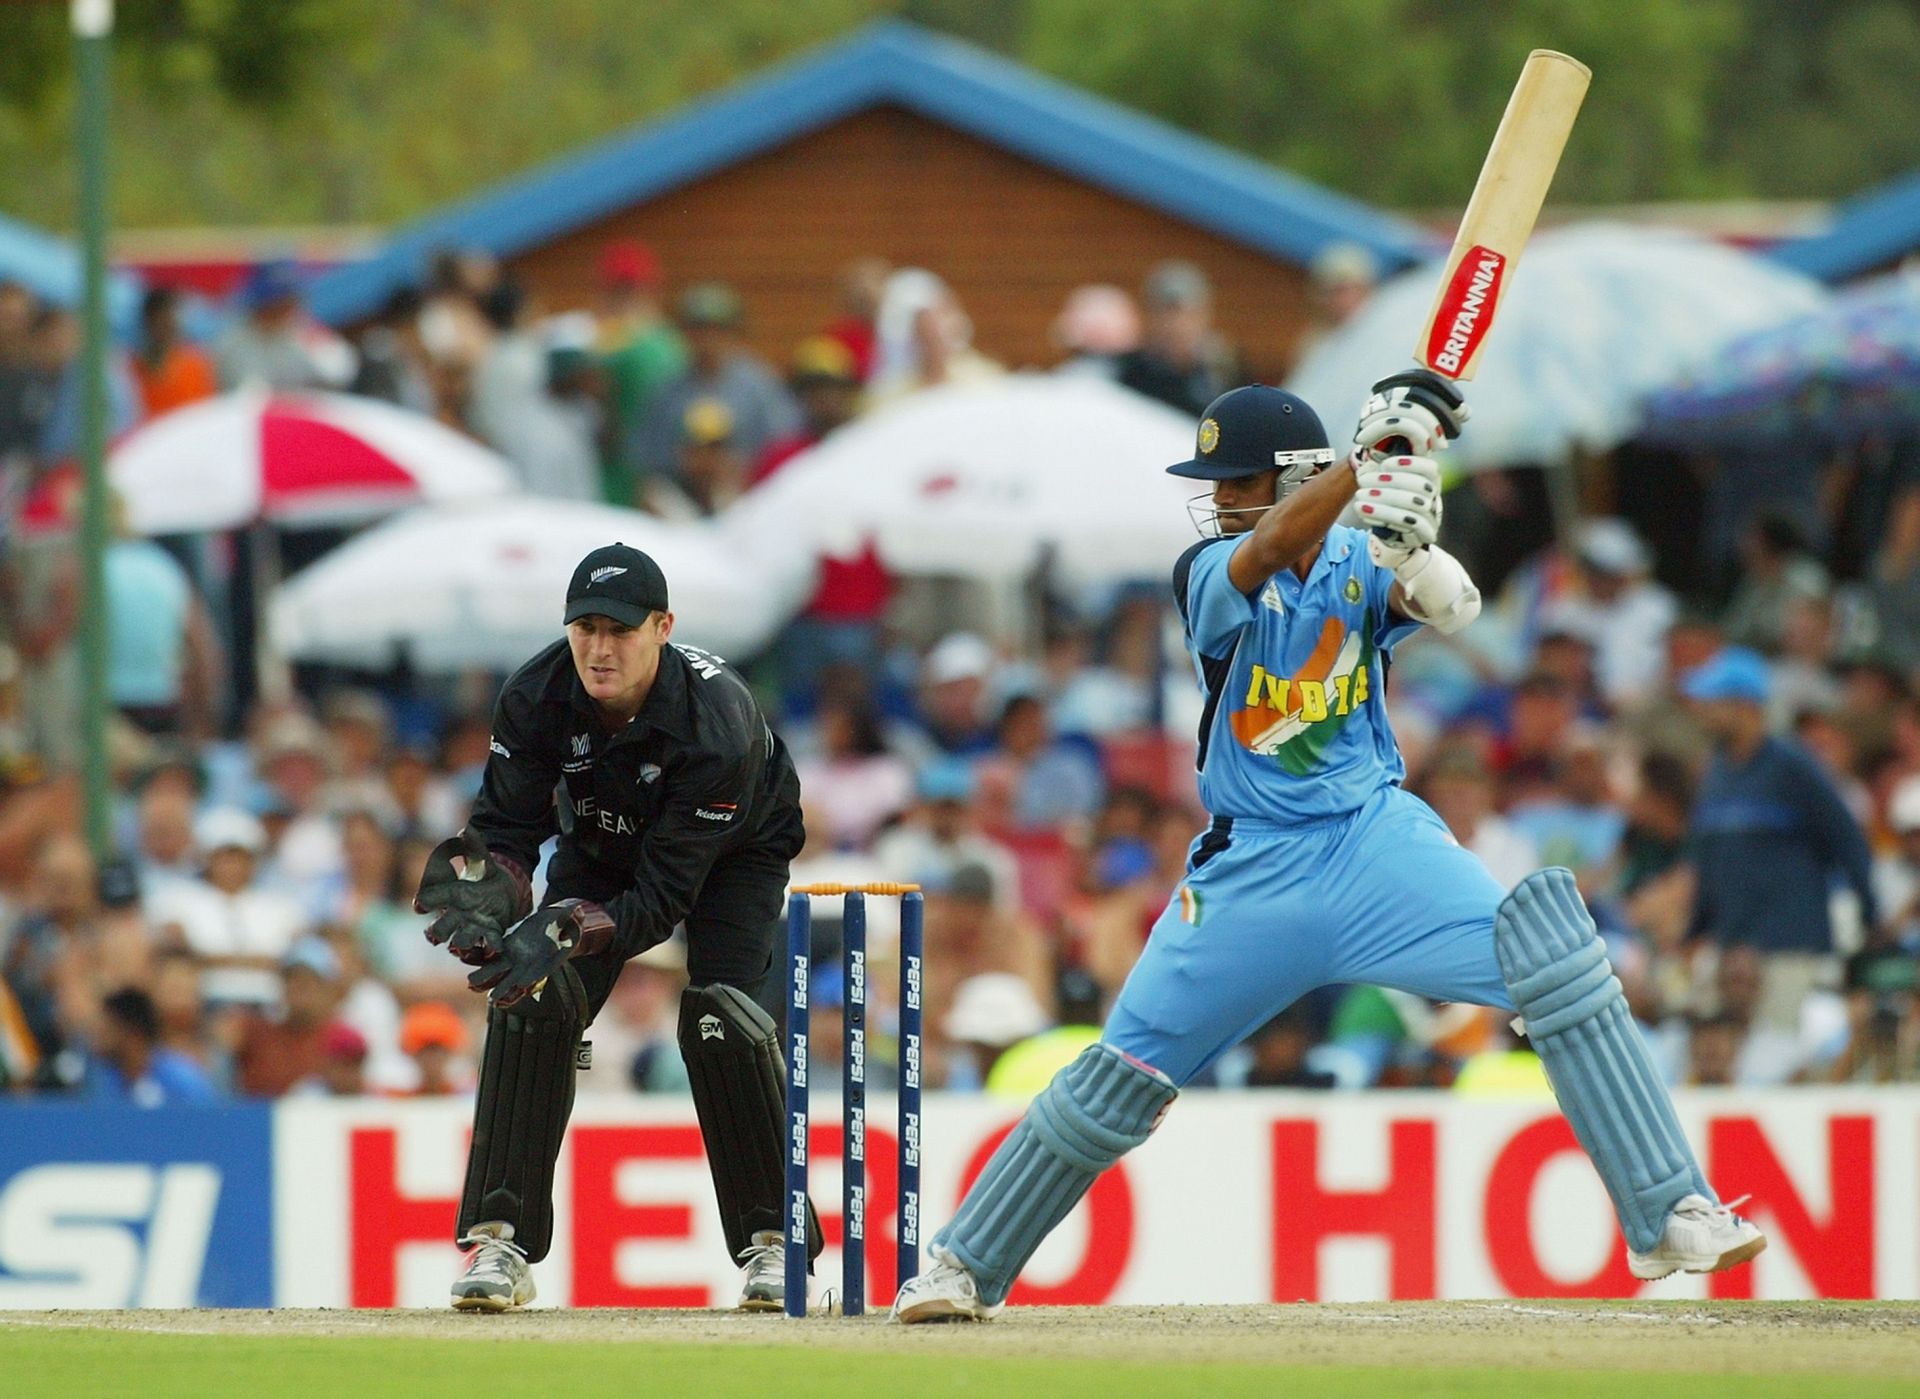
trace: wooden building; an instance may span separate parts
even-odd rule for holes
[[[1289,363],[1306,318],[1306,266],[1327,246],[1358,243],[1389,273],[1434,250],[1427,231],[979,50],[905,23],[888,21],[559,163],[516,178],[401,230],[367,261],[330,272],[313,285],[314,310],[337,325],[368,318],[394,290],[418,280],[434,251],[471,246],[494,252],[552,309],[590,305],[598,255],[609,239],[638,237],[656,250],[671,285],[720,278],[744,295],[756,348],[777,359],[834,316],[836,275],[854,258],[871,255],[942,274],[971,313],[980,350],[1011,365],[1047,365],[1059,357],[1047,330],[1072,287],[1101,280],[1136,289],[1151,264],[1168,257],[1192,259],[1215,281],[1219,321],[1260,370],[1274,376]]]

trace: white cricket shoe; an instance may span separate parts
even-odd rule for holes
[[[953,1255],[937,1247],[931,1250],[934,1263],[931,1269],[912,1278],[899,1289],[890,1312],[890,1320],[900,1324],[960,1321],[988,1321],[999,1313],[1002,1306],[983,1302],[975,1278]]]
[[[1755,1225],[1733,1211],[1749,1197],[1744,1196],[1725,1204],[1716,1204],[1695,1193],[1681,1198],[1667,1218],[1659,1247],[1646,1254],[1629,1251],[1629,1268],[1635,1279],[1656,1280],[1683,1270],[1689,1273],[1713,1273],[1751,1260],[1766,1248],[1766,1238]]]
[[[476,1224],[459,1243],[463,1247],[474,1247],[464,1272],[452,1287],[451,1305],[458,1310],[503,1311],[526,1305],[535,1298],[535,1289],[525,1252],[513,1242],[513,1225],[497,1221]]]
[[[743,1285],[737,1307],[743,1311],[779,1311],[785,1308],[785,1251],[783,1234],[777,1231],[758,1231],[751,1236],[751,1244],[743,1259]]]

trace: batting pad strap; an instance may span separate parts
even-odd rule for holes
[[[1071,1210],[1102,1171],[1146,1139],[1178,1091],[1165,1075],[1104,1043],[1088,1047],[1050,1082],[996,1151],[953,1220],[933,1241],[969,1268],[989,1305],[1003,1302],[1017,1276],[1041,1242]]]
[[[1546,1069],[1562,1109],[1609,1192],[1630,1246],[1645,1253],[1658,1246],[1669,1211],[1684,1195],[1695,1193],[1715,1199],[1678,1124],[1667,1090],[1647,1050],[1570,872],[1551,868],[1526,877],[1500,906],[1495,919],[1496,955],[1527,1034]]]

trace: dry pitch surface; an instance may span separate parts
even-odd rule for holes
[[[806,1320],[701,1312],[533,1311],[494,1317],[420,1311],[0,1312],[0,1389],[10,1394],[334,1393],[497,1393],[506,1376],[521,1376],[526,1394],[654,1393],[917,1394],[1036,1392],[1114,1396],[1137,1393],[1474,1394],[1551,1391],[1555,1395],[1920,1394],[1920,1303],[1569,1303],[1493,1301],[1375,1305],[1014,1309],[988,1326],[893,1327],[876,1318]]]

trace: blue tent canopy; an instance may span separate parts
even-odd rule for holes
[[[80,251],[67,239],[0,215],[0,281],[16,282],[45,302],[78,309],[83,298],[84,272]],[[142,283],[136,276],[109,271],[107,288],[109,320],[118,333],[129,333],[136,322]]]
[[[1823,233],[1784,243],[1772,250],[1771,255],[1784,264],[1828,282],[1846,281],[1895,261],[1920,246],[1920,172],[1916,172],[1877,187],[1843,204],[1834,223]]]

